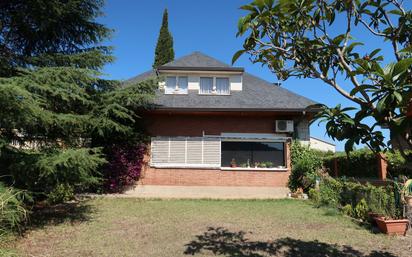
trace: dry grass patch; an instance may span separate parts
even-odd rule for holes
[[[409,256],[412,249],[412,237],[400,238],[387,237],[381,234],[373,234],[369,229],[358,226],[349,219],[333,212],[314,208],[308,202],[289,200],[225,200],[221,201],[209,200],[155,200],[99,198],[84,202],[68,210],[66,214],[53,219],[53,212],[38,214],[37,219],[43,220],[17,241],[15,247],[22,256],[160,256],[244,256],[251,257],[274,256],[381,256]]]

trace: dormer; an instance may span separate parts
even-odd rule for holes
[[[157,70],[160,76],[164,77],[164,81],[160,85],[161,89],[163,89],[165,94],[188,94],[189,91],[195,92],[200,95],[229,95],[235,91],[242,91],[243,74],[244,69],[240,67],[233,67],[223,63],[219,62],[212,58],[200,53],[197,52],[173,62],[160,66]]]

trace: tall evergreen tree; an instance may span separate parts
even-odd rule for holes
[[[112,61],[111,48],[101,45],[102,41],[110,36],[111,30],[94,20],[101,14],[102,0],[10,0],[0,2],[0,175],[1,179],[8,179],[16,186],[37,193],[42,196],[71,192],[99,183],[100,177],[98,167],[107,162],[100,148],[110,141],[117,141],[136,136],[135,125],[137,118],[135,111],[149,103],[153,93],[154,83],[146,82],[122,88],[119,82],[102,79],[99,70],[107,63]]]
[[[174,60],[173,38],[168,28],[168,13],[167,9],[165,9],[163,15],[162,24],[156,46],[155,54],[155,58],[153,66],[153,68],[156,68],[162,65]]]

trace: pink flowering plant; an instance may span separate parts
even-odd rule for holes
[[[137,144],[128,145],[114,145],[110,147],[108,152],[107,157],[109,161],[105,171],[105,187],[106,191],[111,192],[121,192],[125,190],[125,188],[134,184],[138,181],[141,172],[144,154],[146,150],[146,146],[142,142]]]

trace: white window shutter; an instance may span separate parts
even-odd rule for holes
[[[221,142],[219,138],[187,137],[189,138],[181,137],[152,137],[152,157],[151,161],[152,165],[170,166],[201,167],[220,167],[221,161]]]
[[[205,164],[216,165],[220,166],[221,160],[221,143],[220,139],[216,138],[217,139],[211,138],[204,138],[203,141],[203,163]]]
[[[152,143],[151,150],[152,154],[151,161],[154,164],[164,164],[168,163],[169,155],[169,138],[152,138]]]
[[[202,138],[187,138],[187,164],[202,164]]]
[[[179,164],[183,164],[185,163],[186,145],[186,139],[184,138],[170,138],[170,148],[169,159],[169,163]]]

